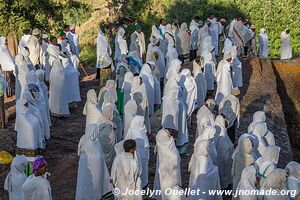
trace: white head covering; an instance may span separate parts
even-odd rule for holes
[[[144,147],[149,147],[149,143],[148,138],[146,134],[147,134],[147,129],[146,129],[144,121],[145,121],[143,116],[137,115],[132,119],[126,138],[127,139],[142,139],[144,142]]]
[[[211,126],[210,126],[206,128],[205,128],[202,134],[199,134],[198,138],[197,138],[195,143],[206,140],[212,140],[214,138],[216,131],[215,127]]]
[[[173,59],[170,63],[170,65],[166,74],[166,78],[168,79],[175,75],[176,74],[178,74],[181,67],[182,62],[178,59]]]
[[[280,148],[280,147],[273,145],[266,147],[265,151],[263,152],[262,157],[258,158],[256,162],[256,164],[258,165],[259,169],[265,161],[269,160],[273,162],[273,163],[277,165],[279,160]]]
[[[13,59],[10,54],[6,45],[5,46],[6,38],[2,36],[0,36],[0,62],[3,71],[15,71],[15,65]]]
[[[89,140],[94,141],[98,138],[99,131],[98,126],[97,124],[90,124],[88,125],[87,126],[85,131],[85,135],[82,136],[79,142],[78,149],[78,157],[83,149],[84,144],[89,141]]]
[[[290,162],[289,162],[285,168],[285,169],[290,177],[292,176],[296,178],[300,181],[300,164],[298,162],[292,161]]]
[[[259,170],[259,173],[258,174],[260,177],[261,178],[260,183],[261,186],[264,186],[265,181],[268,176],[276,169],[276,165],[272,161],[268,160],[264,162],[261,166]]]
[[[265,122],[266,120],[266,116],[264,111],[258,111],[254,113],[253,116],[253,120],[251,124],[249,125],[248,129],[248,133],[249,133],[253,132],[254,128],[255,125],[260,122]]]
[[[130,126],[132,120],[136,114],[137,112],[138,107],[136,101],[134,99],[130,99],[132,100],[129,100],[126,104],[124,108],[124,138],[126,137],[128,130]]]
[[[271,173],[267,178],[264,185],[264,189],[268,189],[272,188],[273,189],[277,189],[282,190],[280,189],[285,189],[286,176],[287,174],[285,170],[283,169],[278,168],[271,172]]]
[[[256,168],[255,170],[254,166],[249,166],[245,168],[244,168],[242,172],[241,179],[238,185],[239,190],[256,190],[255,181],[256,183]],[[255,198],[251,197],[253,198],[249,198],[249,200]],[[242,198],[246,198],[246,196]]]

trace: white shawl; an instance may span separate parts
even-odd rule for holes
[[[202,68],[194,59],[193,64],[193,76],[195,80],[197,88],[197,100],[196,104],[197,108],[198,108],[202,107],[205,101],[207,89],[206,80],[204,74],[202,72]]]
[[[0,39],[0,65],[2,66],[2,70],[5,71],[15,71],[15,65],[13,59],[8,50],[7,46],[5,45],[6,39],[5,37],[1,36]]]
[[[127,135],[127,133],[129,129],[131,122],[135,116],[137,112],[137,108],[138,109],[136,101],[132,99],[133,100],[129,100],[126,104],[124,108],[124,116],[123,120],[124,128],[123,139],[125,139]]]
[[[94,89],[90,89],[87,93],[87,99],[84,107],[83,114],[86,115],[86,126],[89,124],[93,124],[98,122],[98,121],[101,116],[101,112],[98,106],[97,97],[97,95]]]
[[[217,89],[215,98],[216,104],[218,104],[219,105],[223,98],[228,95],[231,95],[231,93],[233,86],[231,75],[230,63],[228,61],[224,60],[221,60],[218,66],[217,75]]]

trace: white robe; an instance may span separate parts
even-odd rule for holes
[[[142,169],[141,168],[139,159],[136,153],[133,156],[131,153],[123,152],[118,155],[117,156],[114,161],[113,164],[111,172],[111,177],[116,188],[120,189],[120,193],[119,195],[115,195],[115,199],[116,198],[120,200],[140,200],[143,198],[139,195],[132,195],[128,196],[122,194],[126,192],[126,190],[141,191],[141,180],[140,178]]]
[[[216,133],[216,146],[218,158],[218,162],[219,174],[221,186],[221,188],[227,188],[232,182],[231,170],[232,168],[232,160],[231,156],[234,150],[234,147],[228,135],[227,134],[227,128],[225,128],[225,120],[222,116],[218,115],[215,121]]]
[[[193,61],[193,76],[195,80],[197,88],[197,100],[196,107],[198,108],[202,107],[205,101],[207,90],[206,80],[201,68],[202,68],[198,63],[197,65],[196,61]]]
[[[212,43],[214,47],[214,55],[217,57],[219,53],[218,46],[219,48],[219,24],[217,20],[215,19],[217,18],[212,18],[214,19],[209,19],[210,23],[211,21],[211,26],[209,28],[209,32],[212,38]]]
[[[262,58],[267,58],[268,56],[268,35],[265,33],[261,31],[261,32],[258,36],[258,56]]]
[[[66,83],[66,79],[63,65],[60,59],[56,58],[52,63],[52,70],[51,68],[49,83],[50,81],[49,98],[49,107],[52,113],[60,115],[68,115],[70,114],[68,102],[67,90]]]
[[[147,61],[153,61],[155,62],[159,72],[160,78],[166,77],[165,76],[166,72],[166,68],[165,57],[163,53],[158,46],[151,46],[151,48],[149,50],[149,54],[151,55],[149,60]],[[158,55],[158,59],[156,60],[155,56],[154,58],[154,53],[157,53]]]
[[[29,47],[30,54],[29,56],[30,60],[34,66],[37,65],[42,64],[41,52],[42,52],[41,46],[37,37],[33,35],[29,38],[27,45],[28,49]]]
[[[216,69],[214,61],[213,63],[212,55],[211,53],[207,53],[203,56],[204,60],[204,63],[202,67],[203,69],[204,67],[204,75],[206,82],[207,90],[214,90],[215,86],[214,87],[214,83],[216,79]]]
[[[297,191],[295,193],[296,198],[299,194],[300,196],[300,164],[294,161],[292,161],[288,163],[285,169],[286,170],[288,174],[287,181],[287,189],[289,190],[293,190]]]
[[[97,60],[96,67],[99,68],[105,68],[112,64],[112,60],[110,57],[112,53],[112,51],[109,43],[106,38],[104,34],[100,29],[98,34],[96,46],[97,54]]]
[[[184,55],[189,53],[190,47],[190,36],[188,32],[188,28],[186,23],[182,23],[180,27],[179,34],[178,32],[178,37],[176,39],[176,48],[178,52],[179,55]]]
[[[168,196],[164,193],[167,188],[171,188],[177,185],[181,185],[181,177],[180,164],[181,160],[173,139],[171,135],[170,137],[168,130],[162,129],[156,134],[157,151],[158,155],[157,156],[157,161],[155,177],[154,182],[154,190],[161,190],[161,196],[157,196],[156,200],[157,199],[168,200]]]
[[[267,128],[266,124],[262,123],[259,123],[255,125],[252,135],[255,137],[256,141],[257,145],[258,143],[257,151],[257,155],[262,156],[264,152],[268,145],[264,138],[263,138],[264,136],[266,132],[267,134]]]
[[[127,135],[125,139],[132,139],[136,141],[137,149],[137,154],[140,159],[142,167],[141,171],[141,184],[142,188],[143,188],[147,187],[148,183],[148,165],[150,156],[149,149],[149,142],[147,134],[147,130],[144,124],[144,117],[138,115],[133,118],[133,119],[130,125]]]
[[[77,178],[76,200],[97,200],[101,199],[106,195],[113,190],[113,186],[110,182],[110,176],[107,168],[102,150],[102,148],[98,139],[98,125],[94,124],[89,124],[86,129],[85,135],[82,136],[79,142],[78,148],[79,162]]]
[[[174,42],[173,41],[168,43],[168,48],[166,56],[166,69],[165,71],[167,72],[169,68],[171,61],[178,58],[178,54],[176,49],[175,46]]]
[[[191,71],[188,69],[183,69],[181,73],[181,78],[179,82],[179,85],[183,88],[181,97],[185,103],[187,115],[188,119],[192,114],[195,109],[197,101],[197,86],[194,77],[191,76]]]
[[[233,87],[232,79],[231,76],[230,63],[225,60],[221,60],[218,66],[217,75],[217,89],[215,98],[216,104],[218,104],[219,105],[222,100],[225,96],[230,95]]]
[[[191,195],[187,198],[190,200],[198,200],[202,198],[202,199],[209,200],[221,200],[223,199],[221,195],[209,195],[208,191],[211,190],[219,190],[221,189],[220,184],[219,175],[217,166],[213,165],[211,158],[201,155],[197,155],[197,153],[194,153],[193,160],[190,161],[189,166],[190,176],[189,183],[189,187],[191,190],[195,190],[200,189],[200,191],[198,195]]]
[[[127,133],[129,129],[131,122],[135,116],[137,112],[137,105],[134,99],[128,101],[124,108],[124,116],[123,120],[124,128],[123,139],[125,139],[127,135]]]
[[[97,123],[101,115],[101,112],[98,106],[97,95],[95,91],[96,90],[90,89],[87,93],[87,100],[84,107],[83,114],[86,115],[86,127],[88,124],[92,124]]]
[[[122,59],[122,55],[125,56],[127,55],[128,51],[127,43],[125,39],[124,38],[125,31],[121,26],[118,30],[118,32],[115,38],[115,51],[114,60],[116,61],[120,61]]]
[[[238,99],[238,98],[233,95],[230,94],[230,95],[224,97],[222,100],[219,104],[219,114],[221,114],[221,113],[225,115],[228,121],[228,127],[229,127],[233,126],[235,122],[237,123],[236,126],[239,127],[240,115],[240,103]]]
[[[50,184],[48,180],[42,176],[40,176],[30,175],[25,182],[22,187],[22,200],[42,200],[40,199],[47,200],[52,200],[51,189],[51,188]]]
[[[291,37],[289,33],[288,35],[285,31],[283,32],[282,32],[280,37],[281,41],[281,57],[280,55],[281,60],[287,59],[291,59],[292,58],[292,54]]]
[[[15,66],[14,61],[8,50],[7,46],[5,44],[6,38],[2,36],[0,38],[0,64],[2,67],[2,71],[15,71]]]
[[[210,111],[206,105],[203,105],[197,112],[197,127],[196,134],[195,138],[202,134],[206,127],[210,126],[214,126],[214,122],[215,118],[211,111]]]
[[[25,89],[26,83],[26,77],[29,70],[26,63],[25,59],[23,55],[18,54],[15,58],[16,66],[16,87],[15,91],[16,95],[16,100],[20,99]]]
[[[27,47],[27,45],[28,41],[31,36],[32,35],[23,35],[20,40],[19,43],[19,53],[21,49]]]
[[[256,181],[256,169],[253,167],[255,166],[249,166],[243,169],[240,182],[238,183],[238,187],[240,191],[244,190],[244,191],[248,190],[252,191],[257,189],[255,185]],[[237,199],[242,200],[256,200],[258,199],[257,195],[241,195],[237,197],[239,198]]]
[[[11,168],[9,173],[7,175],[4,184],[4,190],[7,190],[9,194],[9,200],[22,200],[22,186],[25,181],[26,181],[27,177],[25,173],[24,172],[25,168],[28,163],[28,162],[25,156],[24,155],[20,156],[16,155],[13,160],[11,164]]]
[[[261,170],[263,165],[265,161],[271,161],[275,164],[277,165],[279,160],[280,147],[271,145],[273,146],[268,146],[265,150],[261,157],[258,158],[255,163],[256,167],[258,170],[259,171]]]
[[[123,83],[122,88],[123,93],[124,97],[124,107],[127,103],[131,98],[130,94],[131,92],[131,83],[134,76],[132,72],[128,71],[130,72],[126,72],[125,74]]]
[[[232,49],[231,53],[232,57],[232,61],[230,65],[232,70],[232,79],[233,87],[242,87],[243,85],[243,79],[242,68],[242,64],[238,58],[237,57],[237,51],[235,45]]]
[[[174,87],[167,91],[166,92],[166,93],[162,100],[163,100],[162,109],[162,127],[165,128],[170,129],[179,130],[179,115],[180,107],[179,109],[180,102],[179,98],[178,100],[179,89],[178,87]]]

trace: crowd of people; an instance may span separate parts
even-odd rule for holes
[[[259,56],[265,59],[268,55],[268,37],[265,29],[261,29],[258,39],[258,53],[256,53],[256,43],[255,26],[237,16],[225,29],[226,19],[218,20],[210,14],[204,23],[197,16],[188,24],[183,22],[180,26],[177,22],[168,25],[165,20],[161,18],[159,26],[153,25],[148,47],[140,24],[136,24],[128,46],[125,36],[125,28],[119,27],[114,40],[115,46],[114,56],[104,28],[100,27],[97,39],[97,78],[99,82],[99,93],[92,89],[88,91],[83,113],[86,117],[85,133],[81,138],[78,145],[79,162],[77,175],[76,200],[95,200],[109,198],[113,195],[115,199],[126,200],[136,200],[144,198],[141,191],[148,188],[148,181],[150,150],[149,137],[153,134],[151,120],[161,115],[160,130],[155,134],[156,144],[154,152],[156,156],[156,169],[153,189],[162,192],[154,194],[153,198],[165,200],[184,199],[223,199],[222,195],[210,195],[208,190],[232,189],[235,193],[239,190],[254,190],[261,191],[271,189],[279,192],[289,190],[294,192],[283,195],[265,194],[237,195],[234,199],[273,199],[296,199],[300,192],[300,164],[292,160],[284,169],[278,168],[280,148],[276,144],[274,134],[268,129],[265,111],[256,111],[247,131],[238,138],[235,134],[235,129],[239,127],[240,113],[239,88],[243,88],[243,80],[241,56]],[[14,58],[3,44],[1,57],[5,58],[5,62],[1,60],[2,71],[16,77],[16,118],[15,129],[17,133],[16,154],[4,184],[11,200],[42,200],[52,199],[51,187],[47,177],[47,163],[41,155],[46,149],[46,140],[50,139],[51,115],[55,117],[66,117],[70,114],[69,107],[80,101],[78,58],[80,48],[75,28],[66,25],[58,38],[43,34],[40,42],[40,29],[25,30],[18,46],[20,51]],[[182,192],[181,156],[188,156],[192,154],[188,165],[190,189],[203,191],[186,195]],[[291,59],[291,44],[288,29],[281,34],[282,47],[281,52],[282,59]],[[8,82],[7,96],[13,93],[8,74],[5,79],[0,75],[0,95],[4,93]],[[198,126],[195,131],[188,128],[194,112]],[[193,151],[188,146],[192,134],[195,139]],[[169,195],[165,192],[170,189],[174,192]],[[5,38],[1,37],[0,42],[5,43]]]

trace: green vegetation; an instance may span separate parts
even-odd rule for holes
[[[95,42],[99,25],[105,25],[109,31],[111,42],[117,28],[122,25],[126,30],[128,39],[134,28],[134,23],[140,23],[147,38],[150,34],[152,24],[158,24],[160,18],[166,18],[168,22],[172,22],[176,18],[181,22],[185,22],[189,23],[194,16],[199,15],[204,21],[209,13],[214,13],[217,18],[225,17],[228,22],[235,16],[239,16],[249,19],[251,23],[255,25],[258,36],[260,28],[266,28],[269,36],[269,47],[270,57],[275,58],[279,57],[280,51],[280,34],[285,28],[289,27],[291,31],[293,51],[294,55],[300,55],[300,27],[299,29],[300,15],[299,0],[253,0],[249,1],[237,0],[112,0],[108,1],[104,0],[0,0],[0,34],[7,34],[9,28],[14,28],[20,37],[25,26],[30,28],[37,27],[42,28],[44,32],[50,32],[56,36],[64,23],[79,26],[80,40],[82,51],[80,57],[82,62],[88,66],[94,66],[96,61]]]

